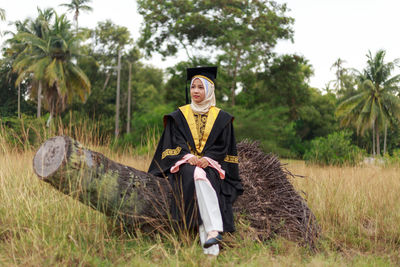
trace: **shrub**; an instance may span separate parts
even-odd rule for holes
[[[28,116],[24,114],[20,120],[16,117],[4,117],[0,119],[0,138],[2,143],[6,144],[10,147],[20,149],[20,150],[29,149],[37,145],[43,141],[43,137],[46,136],[45,118],[38,119],[32,116]]]
[[[392,155],[389,155],[389,153],[386,153],[383,157],[384,160],[386,164],[391,165],[399,165],[400,163],[400,148],[399,148],[392,150]]]
[[[340,132],[335,132],[331,134],[326,137],[320,137],[311,141],[310,149],[305,152],[304,158],[307,163],[312,163],[322,165],[355,165],[360,162],[363,158],[365,151],[361,149],[355,145],[351,144],[351,132],[342,131]]]
[[[146,153],[151,150],[157,145],[159,137],[163,130],[163,116],[173,111],[175,109],[170,105],[159,105],[145,111],[143,112],[134,112],[131,122],[131,133],[125,134],[114,143],[113,144],[113,148],[118,149],[125,149],[129,147],[137,149],[142,152],[138,153],[141,154]]]
[[[231,113],[235,117],[234,124],[237,142],[246,139],[255,140],[259,141],[263,150],[267,152],[273,153],[286,158],[297,158],[301,152],[301,139],[297,136],[294,123],[288,122],[287,115],[288,109],[284,107],[273,108],[266,105],[260,105],[250,108],[246,108],[238,106],[232,107],[222,106],[223,109]]]

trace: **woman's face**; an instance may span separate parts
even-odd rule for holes
[[[197,103],[197,104],[202,102],[205,98],[205,89],[202,82],[198,79],[195,79],[193,82],[191,87],[190,90],[191,97],[193,102]]]

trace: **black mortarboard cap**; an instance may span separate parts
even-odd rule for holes
[[[187,68],[187,72],[186,91],[186,104],[189,104],[189,97],[187,85],[187,81],[191,81],[193,77],[199,75],[204,76],[209,80],[211,80],[215,85],[215,81],[217,76],[217,67],[215,66],[211,67],[201,67],[191,68]]]

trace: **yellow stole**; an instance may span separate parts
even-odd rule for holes
[[[199,135],[197,130],[193,112],[189,104],[178,108],[180,109],[180,110],[183,114],[187,122],[193,138],[196,148],[197,153],[201,154],[207,141],[212,129],[216,119],[220,111],[220,109],[214,106],[210,107],[208,114],[207,121],[205,127],[203,136],[200,143]]]

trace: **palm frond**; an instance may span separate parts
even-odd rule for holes
[[[42,80],[43,79],[45,75],[45,71],[46,67],[50,64],[51,60],[49,57],[43,57],[31,65],[29,67],[27,70],[28,72],[32,72],[34,75],[35,79],[40,80]]]
[[[354,112],[364,100],[364,99],[369,96],[364,92],[360,92],[362,93],[357,94],[342,102],[337,108],[335,113],[337,117],[347,116],[345,115]]]
[[[3,22],[6,18],[6,13],[4,9],[0,8],[0,20],[3,20]]]

